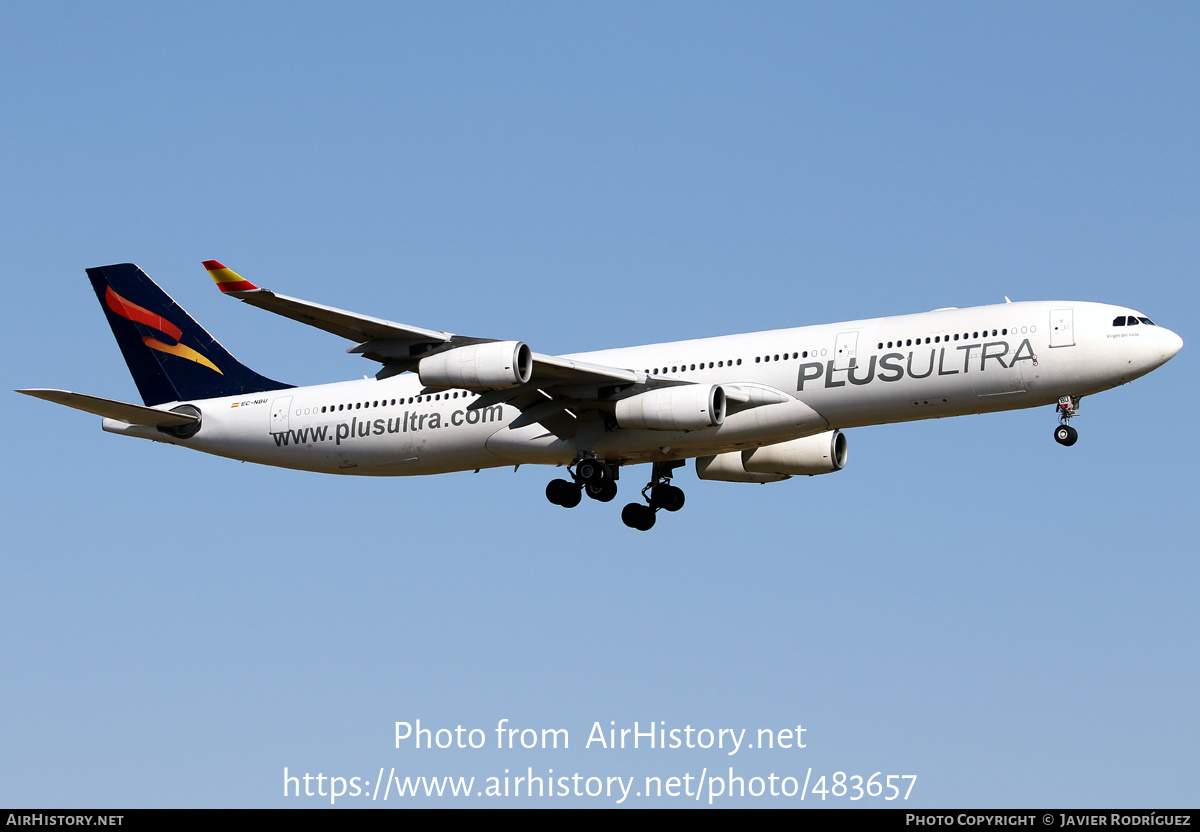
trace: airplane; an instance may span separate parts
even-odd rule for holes
[[[1061,446],[1075,445],[1080,398],[1132,381],[1166,363],[1182,349],[1181,337],[1128,307],[1089,302],[1055,301],[1016,302],[777,330],[555,356],[534,353],[525,342],[470,337],[376,318],[277,294],[212,260],[202,263],[222,294],[352,341],[347,351],[382,365],[373,378],[301,387],[272,380],[240,364],[139,268],[128,263],[85,270],[142,397],[142,405],[54,389],[23,389],[18,392],[101,416],[103,430],[271,466],[344,475],[413,476],[526,464],[562,466],[570,477],[551,480],[545,494],[554,505],[572,509],[586,496],[604,503],[615,499],[624,466],[650,463],[650,481],[620,515],[626,527],[649,531],[659,511],[678,512],[686,498],[671,476],[691,458],[700,479],[740,483],[767,483],[840,471],[847,462],[847,428],[1054,405],[1058,420],[1053,436]]]

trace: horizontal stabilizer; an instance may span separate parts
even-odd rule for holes
[[[192,414],[167,411],[63,390],[49,389],[21,389],[16,392],[42,399],[104,417],[118,420],[129,424],[156,427],[176,427],[192,424],[198,421],[198,417]]]

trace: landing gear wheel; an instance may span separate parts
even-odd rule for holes
[[[647,531],[652,528],[655,522],[655,511],[648,506],[637,503],[630,503],[625,506],[622,512],[622,520],[625,525],[636,530]]]
[[[617,491],[617,484],[610,479],[597,484],[588,483],[583,487],[589,497],[600,502],[608,502],[615,498]]]
[[[683,490],[667,483],[661,483],[652,488],[649,501],[651,507],[664,509],[673,512],[680,510],[684,506],[685,498]]]
[[[557,479],[549,483],[546,488],[547,499],[553,504],[568,508],[572,508],[578,505],[582,497],[582,489],[574,483],[561,479]]]
[[[594,485],[598,486],[602,483],[611,479],[607,466],[600,460],[592,458],[585,458],[576,465],[576,472],[579,479],[589,486]]]
[[[1075,444],[1078,438],[1078,433],[1076,429],[1064,424],[1057,427],[1054,432],[1055,441],[1064,446],[1071,446]]]

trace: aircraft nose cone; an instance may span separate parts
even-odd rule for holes
[[[1160,329],[1160,344],[1162,360],[1165,362],[1173,357],[1182,349],[1183,341],[1179,335],[1167,329]]]

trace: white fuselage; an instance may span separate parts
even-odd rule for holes
[[[1084,396],[1126,383],[1160,366],[1179,350],[1183,342],[1172,331],[1152,325],[1113,326],[1114,317],[1140,314],[1124,307],[1082,302],[1020,302],[624,348],[566,356],[591,363],[630,369],[653,378],[769,388],[788,394],[791,401],[733,412],[720,426],[689,432],[607,427],[589,440],[588,450],[609,461],[639,462],[682,459],[772,444],[833,429],[1024,408],[1054,403],[1062,396]],[[521,411],[507,404],[470,408],[479,395],[461,389],[428,394],[415,374],[407,373],[381,380],[367,379],[190,402],[202,412],[201,430],[189,439],[178,439],[155,430],[105,419],[104,429],[182,445],[221,456],[294,469],[358,475],[399,476],[449,472],[524,463],[566,464],[576,457],[576,439],[560,439],[538,424],[509,429]]]

